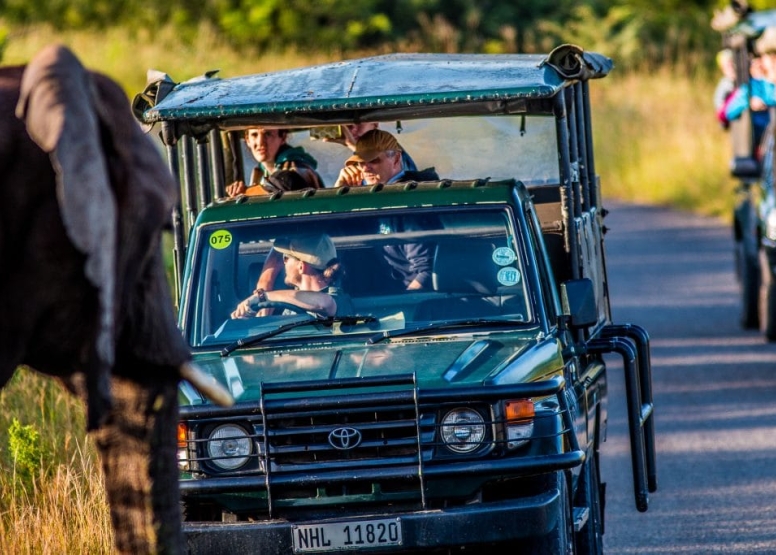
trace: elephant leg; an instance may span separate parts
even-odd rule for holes
[[[113,405],[105,425],[93,433],[102,458],[106,489],[114,532],[114,540],[117,551],[123,554],[157,554],[176,555],[183,552],[176,452],[177,446],[177,384],[171,381],[143,384],[115,375],[112,379]]]
[[[177,427],[179,414],[178,397],[178,380],[166,382],[159,386],[154,407],[156,412],[153,440],[151,446],[152,505],[160,553],[175,555],[186,553],[181,525],[182,517],[179,489],[178,446]],[[172,374],[168,368],[167,375]]]

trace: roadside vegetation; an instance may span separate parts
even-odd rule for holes
[[[728,137],[715,120],[711,99],[717,76],[713,67],[708,67],[702,54],[689,55],[675,63],[652,67],[648,64],[636,64],[636,68],[621,60],[616,49],[599,41],[579,36],[573,42],[580,44],[594,43],[592,49],[613,57],[616,65],[610,76],[592,86],[597,167],[607,197],[654,204],[666,204],[728,219],[732,207],[734,182],[728,178],[729,150]],[[144,89],[147,69],[152,68],[166,72],[178,83],[217,68],[222,77],[284,69],[356,56],[361,53],[335,55],[288,50],[282,53],[250,54],[235,49],[211,28],[202,26],[197,45],[181,44],[174,28],[164,28],[156,34],[115,28],[99,32],[77,31],[58,31],[49,27],[34,27],[14,32],[5,49],[3,63],[24,63],[54,36],[72,47],[87,66],[101,71],[119,80],[130,97]]]
[[[445,12],[442,7],[470,8],[478,2],[425,0],[414,5],[441,6],[435,15],[403,22],[401,32],[374,14],[388,15],[376,8],[409,6],[413,2],[352,1],[350,10],[365,9],[364,28],[347,28],[348,15],[331,7],[346,3],[319,2],[330,7],[349,48],[329,38],[321,50],[312,49],[304,37],[290,38],[282,51],[271,37],[284,31],[271,25],[257,34],[263,39],[251,42],[249,32],[225,33],[229,25],[242,29],[235,15],[250,2],[206,2],[206,13],[220,6],[239,6],[223,21],[214,16],[195,22],[186,6],[199,6],[195,0],[148,4],[156,9],[169,8],[168,21],[178,18],[181,24],[141,24],[107,27],[108,15],[100,26],[89,25],[75,8],[61,16],[72,20],[69,29],[31,20],[34,9],[87,5],[91,3],[0,0],[0,13],[17,19],[0,20],[0,43],[3,64],[23,63],[44,45],[56,40],[68,44],[87,66],[117,78],[130,97],[144,88],[147,68],[162,70],[179,82],[218,68],[222,77],[269,71],[393,50],[484,51],[544,50],[562,42],[573,42],[614,57],[616,66],[610,77],[591,85],[598,170],[605,198],[668,205],[729,219],[734,199],[734,182],[728,177],[729,141],[714,117],[711,99],[717,76],[712,61],[718,42],[707,32],[696,34],[669,25],[664,31],[671,40],[640,43],[638,38],[659,28],[654,18],[635,24],[640,3],[652,10],[654,2],[622,2],[607,14],[603,24],[590,5],[608,4],[565,1],[552,3],[568,17],[576,13],[575,23],[554,23],[544,1],[524,2],[545,18],[520,27],[496,26],[491,17],[474,21],[454,19],[456,11]],[[110,525],[97,453],[84,433],[85,425],[82,406],[55,382],[22,368],[0,395],[0,553],[109,553],[111,548]],[[677,8],[676,20],[691,28],[707,27],[713,2],[682,3],[664,2]],[[298,12],[313,1],[294,0],[283,3],[268,1],[259,4],[278,10],[275,21],[282,22],[289,5]],[[146,5],[139,1],[99,4],[106,6]],[[496,29],[480,33],[465,33],[475,27]]]

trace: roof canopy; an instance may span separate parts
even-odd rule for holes
[[[167,78],[169,92],[157,101],[153,93],[163,89],[150,84],[145,94],[136,96],[134,106],[139,119],[145,123],[169,121],[205,126],[234,127],[261,124],[296,126],[359,121],[373,121],[471,113],[518,113],[527,111],[528,102],[550,99],[571,83],[607,75],[612,66],[611,60],[599,54],[586,53],[574,45],[563,45],[548,55],[397,54],[357,59],[276,72],[221,79],[210,76],[175,85]],[[544,102],[545,109],[552,104]]]

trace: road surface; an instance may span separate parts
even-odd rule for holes
[[[650,509],[644,514],[636,511],[633,494],[621,359],[610,358],[609,433],[601,455],[602,480],[607,482],[605,554],[776,554],[776,344],[767,344],[756,331],[743,331],[738,324],[738,289],[733,268],[733,244],[730,228],[720,221],[666,209],[608,203],[606,245],[614,323],[635,323],[647,328],[651,338],[657,445],[658,491],[650,495]]]

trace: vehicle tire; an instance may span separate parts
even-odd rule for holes
[[[741,307],[740,318],[741,326],[745,329],[757,329],[759,325],[759,306],[760,272],[756,257],[748,256],[743,241],[737,241],[735,249],[736,271],[739,282]]]
[[[764,336],[769,341],[776,341],[776,281],[773,276],[770,267],[767,255],[761,248],[759,258],[760,258],[761,280],[759,291],[759,324],[760,330]]]
[[[600,479],[596,463],[597,455],[593,454],[586,462],[581,473],[578,497],[580,503],[589,509],[587,522],[577,535],[576,539],[577,555],[601,555],[603,551],[603,508],[601,496]]]
[[[556,472],[557,483],[560,499],[559,505],[560,511],[556,528],[547,536],[531,544],[530,548],[526,551],[518,550],[519,553],[528,553],[531,555],[575,555],[574,541],[573,520],[572,509],[567,479],[564,472]]]

